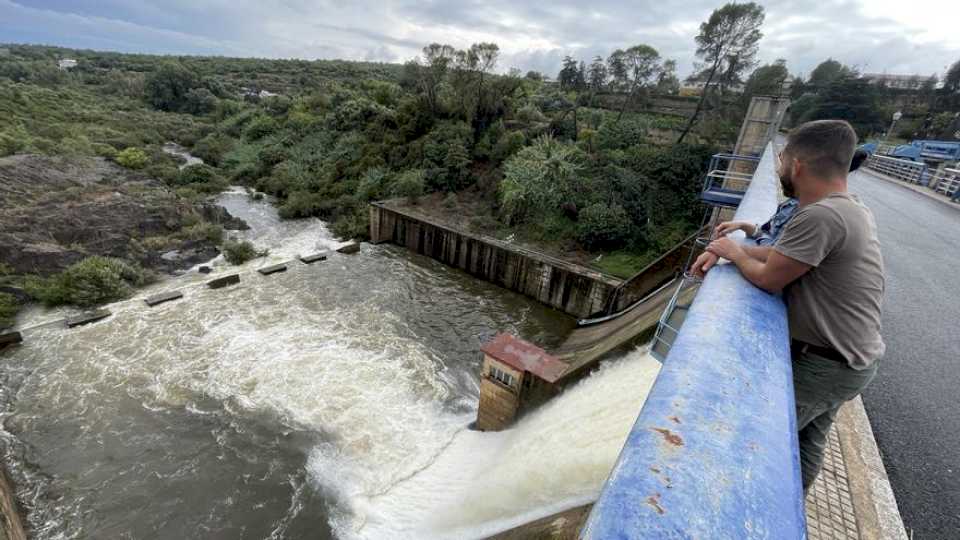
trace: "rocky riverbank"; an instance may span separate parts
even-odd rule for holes
[[[121,258],[136,262],[147,268],[168,273],[184,269],[218,255],[216,232],[220,229],[246,229],[246,224],[218,206],[202,202],[193,202],[179,197],[167,186],[139,172],[126,169],[102,158],[17,155],[0,158],[0,261],[7,266],[6,271],[18,274],[51,275],[88,256],[97,255]]]

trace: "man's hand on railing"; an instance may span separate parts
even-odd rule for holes
[[[753,237],[756,232],[756,225],[746,221],[728,221],[720,223],[715,229],[713,237],[717,238],[725,236],[738,230],[743,230],[748,237]]]
[[[691,269],[693,275],[699,278],[704,278],[706,273],[718,262],[719,258],[717,255],[709,252],[703,252],[693,263]]]

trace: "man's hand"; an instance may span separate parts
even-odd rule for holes
[[[756,226],[750,222],[744,221],[727,221],[719,224],[715,229],[714,233],[717,238],[723,237],[738,230],[742,230],[749,236],[753,236]]]
[[[707,247],[707,251],[719,257],[735,262],[739,259],[747,255],[742,246],[737,242],[727,237],[722,237],[711,242]]]
[[[695,276],[702,279],[705,275],[718,261],[719,257],[712,253],[708,252],[704,252],[693,262],[691,270]]]

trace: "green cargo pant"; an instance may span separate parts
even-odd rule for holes
[[[855,370],[838,361],[824,358],[809,352],[792,351],[792,365],[802,479],[805,492],[813,483],[820,471],[826,447],[829,430],[836,418],[838,410],[843,403],[857,396],[870,382],[877,372],[877,363],[864,370]]]

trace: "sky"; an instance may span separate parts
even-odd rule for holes
[[[664,58],[676,59],[681,77],[694,71],[695,36],[701,23],[722,3],[718,0],[578,0],[333,0],[0,0],[0,43],[33,43],[127,52],[281,58],[361,60],[403,62],[416,56],[424,45],[435,41],[463,48],[475,42],[497,42],[502,53],[497,69],[537,70],[555,77],[565,54],[586,60],[640,43],[652,44]],[[767,10],[758,59],[762,65],[784,57],[792,74],[807,75],[821,60],[831,57],[865,72],[942,75],[950,64],[960,59],[960,0],[776,0],[759,2]]]

